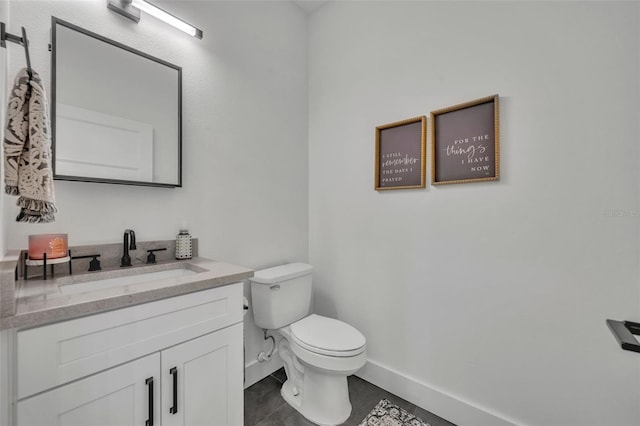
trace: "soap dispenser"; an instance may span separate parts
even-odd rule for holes
[[[187,229],[181,229],[179,233],[176,238],[176,244],[175,255],[176,259],[192,259],[192,238]]]

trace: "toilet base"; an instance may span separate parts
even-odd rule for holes
[[[352,408],[349,398],[347,376],[353,374],[363,366],[366,361],[366,354],[364,350],[356,356],[341,358],[312,353],[289,343],[290,333],[289,327],[276,330],[284,337],[278,342],[278,352],[284,364],[287,378],[281,389],[281,394],[285,401],[309,421],[322,426],[336,426],[342,424],[349,418]]]
[[[295,395],[294,386],[291,380],[286,380],[281,389],[281,394],[285,401],[294,408],[309,421],[322,426],[334,426],[342,424],[349,418],[352,408],[349,398],[348,391],[347,377],[343,375],[332,375],[325,372],[319,374],[306,367],[304,373],[304,382],[302,391]]]

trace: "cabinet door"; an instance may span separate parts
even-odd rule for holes
[[[242,387],[243,367],[243,325],[241,323],[181,344],[161,352],[162,396],[162,426],[243,426],[243,391]]]
[[[156,353],[100,373],[17,402],[17,426],[89,426],[146,426],[159,425],[160,378],[159,373],[160,355]]]

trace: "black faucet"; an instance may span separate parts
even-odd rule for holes
[[[128,267],[132,266],[131,261],[129,254],[129,250],[136,250],[136,246],[135,233],[133,230],[128,229],[124,231],[123,242],[123,256],[121,259],[121,267]]]

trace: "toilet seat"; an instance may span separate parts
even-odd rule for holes
[[[365,337],[356,329],[350,325],[338,320],[321,316],[313,314],[290,325],[292,341],[300,347],[316,354],[334,357],[351,357],[356,356],[364,352],[366,343]]]

